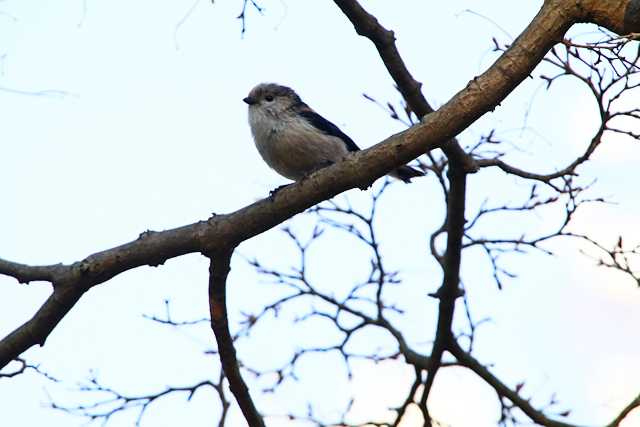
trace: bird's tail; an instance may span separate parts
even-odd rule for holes
[[[410,183],[412,178],[423,176],[426,174],[423,171],[404,165],[389,173],[389,176],[399,179],[406,183]]]

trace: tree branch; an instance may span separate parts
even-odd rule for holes
[[[0,341],[0,369],[36,343],[42,344],[53,329],[87,289],[104,282],[122,272],[144,265],[158,265],[170,258],[194,252],[210,252],[215,248],[229,247],[265,231],[315,204],[351,188],[366,187],[377,178],[435,148],[442,146],[484,114],[492,110],[522,81],[527,77],[554,43],[558,42],[569,27],[576,22],[595,22],[614,31],[637,32],[640,26],[638,20],[624,18],[617,8],[625,9],[637,4],[637,0],[580,1],[566,0],[547,0],[536,17],[500,58],[483,74],[473,79],[469,84],[438,110],[424,117],[420,123],[370,148],[351,155],[344,160],[315,173],[307,179],[283,189],[276,197],[260,201],[230,214],[215,216],[205,221],[162,232],[145,232],[135,241],[89,256],[84,260],[68,266],[60,266],[60,276],[65,280],[52,280],[55,287],[53,294],[31,319]],[[0,274],[16,277],[10,263],[0,264]],[[610,13],[611,19],[600,19],[605,9]],[[41,279],[37,266],[29,274]]]
[[[11,372],[5,373],[0,372],[0,379],[5,378],[12,378],[18,375],[22,374],[28,370],[32,370],[43,376],[48,379],[54,382],[58,382],[58,380],[44,371],[40,369],[39,365],[34,365],[29,363],[25,360],[21,358],[17,358],[14,362],[15,362],[20,366]]]
[[[541,411],[536,409],[530,404],[529,400],[520,396],[517,391],[512,390],[491,373],[488,369],[472,356],[461,348],[457,342],[451,341],[448,349],[457,359],[460,364],[473,371],[495,390],[498,395],[506,398],[512,402],[520,409],[533,421],[538,424],[548,427],[577,427],[576,425],[554,420],[548,417]],[[632,400],[606,427],[617,427],[631,411],[640,406],[640,395]]]
[[[401,148],[406,138],[410,137],[413,144],[419,143],[419,135],[406,131],[387,138],[386,142],[348,157],[343,161],[315,173],[307,179],[279,191],[276,197],[264,199],[230,214],[212,216],[208,220],[160,232],[146,231],[133,241],[89,256],[83,260],[70,265],[29,266],[0,259],[0,273],[24,282],[35,280],[48,280],[54,287],[54,292],[32,318],[0,341],[0,369],[35,344],[42,345],[55,327],[87,290],[112,278],[121,273],[143,265],[156,266],[163,264],[166,260],[190,253],[205,252],[220,247],[237,244],[277,225],[321,201],[328,199],[350,188],[367,187],[371,182],[420,155],[420,151],[432,149],[438,145],[437,141],[431,141],[414,153]],[[398,165],[390,168],[385,163],[390,161]]]
[[[211,321],[211,327],[215,336],[223,371],[229,382],[230,388],[238,403],[250,427],[265,427],[264,421],[254,405],[247,386],[241,375],[232,336],[229,329],[226,304],[226,282],[230,267],[230,260],[233,250],[225,250],[209,254],[210,259],[209,278],[209,301]]]
[[[18,282],[27,284],[32,281],[43,281],[54,282],[58,280],[59,276],[64,270],[64,266],[61,264],[35,267],[23,264],[7,261],[0,258],[0,274],[6,275],[15,278]]]
[[[491,373],[487,368],[460,347],[456,341],[450,340],[447,348],[461,364],[474,372],[492,387],[500,397],[504,397],[510,400],[534,422],[547,427],[576,427],[575,425],[550,419],[543,412],[536,409],[532,406],[528,400],[520,396],[517,392],[512,390]]]
[[[369,39],[375,46],[384,64],[410,109],[420,118],[435,111],[421,92],[422,83],[415,80],[406,66],[395,44],[395,37],[394,32],[383,27],[374,16],[370,14],[355,0],[334,0],[336,4],[352,23],[357,33]],[[448,157],[456,159],[469,171],[474,171],[478,169],[474,159],[463,150],[456,139],[452,138],[449,142],[441,147]]]
[[[431,362],[428,372],[420,403],[424,410],[428,415],[427,400],[437,372],[441,365],[442,356],[450,341],[455,341],[452,331],[452,325],[456,299],[462,295],[459,287],[462,244],[465,228],[466,177],[467,173],[460,163],[451,159],[448,175],[450,184],[447,202],[447,216],[446,220],[447,246],[445,256],[442,264],[443,270],[443,283],[434,296],[440,300],[436,334],[430,358]]]
[[[625,419],[627,415],[640,406],[640,395],[638,395],[621,411],[619,415],[615,417],[613,421],[606,426],[609,427],[615,427],[619,426],[621,422]]]

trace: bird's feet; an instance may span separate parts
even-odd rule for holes
[[[279,186],[278,187],[274,189],[269,192],[269,197],[270,199],[274,199],[277,193],[286,187],[290,186],[292,184],[287,184]]]

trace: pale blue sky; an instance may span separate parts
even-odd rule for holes
[[[230,212],[267,195],[269,190],[286,181],[264,166],[252,142],[242,99],[257,82],[274,81],[294,87],[308,103],[366,148],[403,128],[362,97],[362,93],[397,103],[399,98],[372,44],[359,36],[331,1],[263,0],[264,17],[249,9],[246,35],[240,38],[239,0],[152,2],[82,0],[63,2],[5,0],[0,3],[0,184],[4,205],[0,213],[0,258],[33,264],[77,261],[91,253],[129,241],[146,229],[161,230],[207,218],[213,212]],[[479,331],[476,355],[512,386],[523,380],[539,405],[555,391],[564,408],[574,409],[570,420],[590,424],[607,422],[638,391],[640,344],[634,337],[640,318],[638,291],[627,277],[596,269],[571,241],[555,244],[560,256],[514,257],[512,263],[520,277],[499,293],[490,279],[486,259],[470,251],[464,256],[463,275],[477,319],[490,314],[494,321]],[[134,394],[157,391],[168,385],[185,385],[216,373],[218,361],[200,356],[212,338],[206,326],[172,333],[141,318],[141,313],[162,314],[164,298],[171,298],[177,319],[206,316],[206,259],[192,254],[157,267],[130,271],[90,291],[54,331],[44,348],[32,348],[26,357],[66,382],[56,387],[32,373],[0,382],[0,422],[8,426],[76,426],[83,420],[46,409],[49,394],[62,403],[72,403],[75,393],[68,391],[93,368],[110,385]],[[516,36],[536,12],[542,1],[519,2],[458,0],[449,2],[363,2],[397,37],[398,47],[431,102],[438,107],[492,62],[493,36],[505,42]],[[499,108],[461,136],[469,144],[493,125],[519,149],[511,160],[545,172],[562,166],[585,147],[593,126],[593,105],[581,88],[567,81],[545,92],[539,80],[530,80],[517,89]],[[404,285],[391,296],[408,309],[407,318],[397,320],[414,346],[426,351],[434,329],[435,304],[425,296],[441,283],[437,265],[425,256],[428,234],[440,223],[443,207],[436,180],[429,176],[409,186],[395,183],[384,197],[380,215],[380,237],[388,264],[403,271]],[[328,417],[338,415],[351,391],[358,397],[352,416],[385,414],[381,409],[396,403],[412,373],[403,365],[356,363],[354,384],[347,386],[338,357],[326,356],[305,360],[300,370],[303,382],[285,384],[277,395],[256,397],[259,408],[266,413],[304,412],[307,400],[320,401],[319,412]],[[610,243],[622,232],[630,243],[640,239],[634,165],[640,158],[636,145],[616,137],[581,172],[598,179],[593,194],[606,196],[619,203],[588,209],[576,218],[576,227]],[[493,392],[465,370],[441,371],[430,402],[435,416],[454,426],[495,426],[499,408]],[[273,368],[283,362],[292,349],[329,342],[335,334],[320,325],[288,326],[294,310],[276,322],[264,322],[239,348],[239,355],[252,364]],[[341,293],[368,268],[366,258],[351,262],[362,251],[336,234],[319,242],[312,274],[323,287]],[[143,420],[144,426],[210,425],[218,410],[211,392],[198,393],[189,404],[180,395],[151,407]],[[19,285],[12,279],[0,278],[0,334],[5,335],[30,317],[49,292],[48,284]],[[274,298],[274,287],[265,286],[240,256],[235,256],[230,281],[230,312],[253,312]],[[522,200],[522,183],[490,170],[470,177],[470,211],[488,197],[502,203]],[[277,229],[241,244],[237,255],[256,257],[270,266],[286,267],[297,262],[295,249]],[[486,232],[543,228],[556,218],[552,211],[523,221],[487,223]],[[391,345],[385,337],[375,333],[357,342],[363,348]],[[294,229],[308,235],[313,221],[302,216],[293,220]],[[111,426],[130,426],[135,413],[114,417]],[[348,195],[357,207],[367,202],[368,194],[353,190]],[[231,425],[242,425],[235,408]],[[289,425],[276,417],[269,424]]]

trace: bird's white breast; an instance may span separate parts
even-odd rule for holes
[[[345,144],[341,139],[324,134],[304,119],[293,114],[281,119],[255,108],[249,108],[249,121],[256,147],[266,163],[278,173],[292,180],[298,180],[318,169],[340,160],[345,156],[348,151]]]

